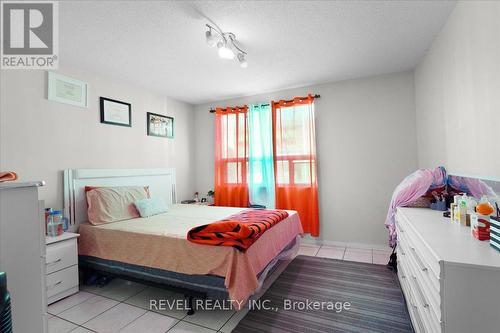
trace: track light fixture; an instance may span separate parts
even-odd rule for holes
[[[217,43],[217,37],[212,33],[212,29],[210,29],[206,31],[206,38],[207,44],[211,47],[215,46]]]
[[[218,53],[221,58],[226,59],[234,59],[235,55],[233,51],[230,47],[228,47],[227,43],[219,42],[217,44],[218,49]]]
[[[248,65],[246,58],[247,53],[243,50],[236,39],[236,37],[233,33],[229,32],[223,32],[219,29],[212,26],[206,23],[207,30],[205,34],[207,44],[211,47],[217,46],[219,57],[223,59],[232,59],[237,58],[242,68],[246,68]],[[236,50],[237,54],[234,54]]]
[[[248,64],[245,58],[245,55],[242,53],[238,53],[237,57],[241,67],[243,68],[247,68]]]

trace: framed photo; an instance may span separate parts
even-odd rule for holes
[[[71,105],[80,107],[87,108],[88,104],[88,84],[84,82],[64,75],[49,71],[48,74],[47,96],[48,100],[54,101]]]
[[[147,135],[160,137],[173,138],[174,136],[174,118],[158,114],[147,112]]]
[[[131,113],[131,104],[124,102],[103,97],[100,97],[100,117],[101,123],[130,127],[132,126]]]

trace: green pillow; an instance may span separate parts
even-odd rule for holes
[[[134,204],[138,211],[141,217],[148,217],[159,214],[164,213],[168,211],[168,207],[164,201],[160,198],[151,198],[141,199],[134,202]]]

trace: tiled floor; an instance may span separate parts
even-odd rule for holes
[[[388,263],[391,252],[390,250],[363,249],[346,247],[321,245],[302,244],[299,251],[299,255],[306,255],[334,259],[352,261],[371,263],[384,265]]]
[[[163,333],[167,332],[172,333],[199,332],[199,333],[228,332],[238,324],[230,320],[235,315],[235,311],[196,311],[194,315],[188,317],[185,310],[168,310],[162,311],[150,308],[150,300],[184,300],[184,295],[120,279],[115,279],[103,288],[81,286],[81,292],[53,304],[48,307],[49,316],[48,320],[49,328],[49,333],[84,333],[88,332],[109,333],[113,332],[130,333]]]
[[[81,286],[81,292],[48,306],[49,318],[48,317],[49,333],[87,333],[91,332],[106,333],[120,332],[125,333],[185,333],[189,332],[200,333],[220,332],[229,333],[246,314],[247,310],[236,312],[227,310],[213,311],[196,311],[194,315],[188,317],[185,310],[164,310],[150,309],[150,300],[184,300],[184,295],[161,289],[150,287],[137,283],[119,279],[115,279],[103,288]],[[390,255],[389,251],[303,244],[300,248],[299,255],[305,255],[378,264],[386,264]],[[265,284],[261,293],[271,285]],[[279,275],[279,272],[273,273]]]

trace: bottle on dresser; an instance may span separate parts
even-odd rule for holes
[[[491,214],[493,214],[494,210],[493,206],[491,205],[486,196],[483,196],[479,204],[475,208],[475,212],[471,218],[471,231],[473,236],[477,239],[482,241],[490,239],[490,225],[491,227],[490,218]]]

